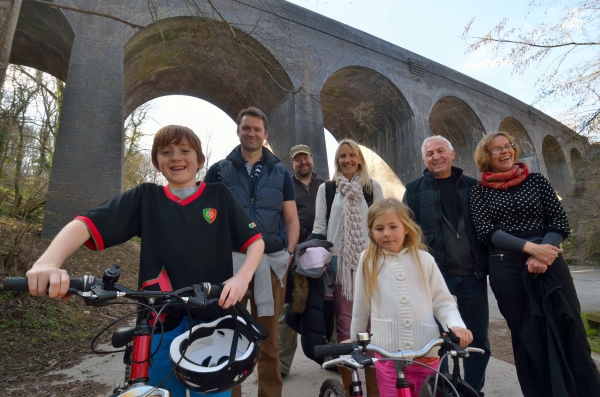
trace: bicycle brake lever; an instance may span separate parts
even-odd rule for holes
[[[86,306],[93,306],[98,307],[107,305],[109,301],[125,295],[124,293],[116,291],[110,291],[104,290],[102,284],[98,284],[91,287],[90,291],[83,292],[75,289],[69,289],[67,293],[79,296],[84,300]]]
[[[372,359],[368,357],[358,349],[354,349],[350,355],[355,361],[361,365],[365,366],[369,366],[373,365],[373,361]]]
[[[193,284],[193,291],[192,296],[186,297],[182,299],[185,303],[199,308],[204,308],[215,301],[207,299],[203,286],[199,284]]]

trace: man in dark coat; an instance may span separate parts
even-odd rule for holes
[[[425,240],[443,275],[450,292],[457,297],[458,310],[467,327],[473,334],[474,339],[471,346],[484,349],[485,355],[471,354],[469,358],[464,360],[465,379],[482,397],[485,378],[485,371],[490,355],[490,349],[488,336],[489,318],[487,287],[488,260],[486,248],[477,240],[469,209],[469,192],[476,180],[463,174],[461,168],[451,167],[455,154],[450,141],[440,136],[426,138],[422,146],[422,154],[426,168],[421,177],[407,184],[403,202],[414,212],[415,220],[423,230]],[[440,324],[444,329],[446,324]]]

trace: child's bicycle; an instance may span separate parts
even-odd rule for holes
[[[342,366],[352,371],[352,382],[349,390],[347,392],[337,379],[328,379],[322,383],[319,397],[344,397],[348,395],[352,397],[359,397],[363,396],[358,370],[367,366],[373,366],[377,361],[388,360],[395,361],[397,377],[396,383],[397,397],[478,397],[478,393],[467,384],[460,376],[459,358],[468,357],[470,352],[485,353],[482,349],[468,347],[464,349],[458,345],[458,339],[450,331],[451,335],[432,340],[423,348],[417,351],[409,350],[403,350],[393,353],[385,350],[379,346],[370,343],[370,335],[366,333],[358,333],[358,342],[329,345],[315,346],[315,356],[320,357],[350,354],[350,358],[342,357],[322,363],[323,368]],[[405,367],[413,363],[425,366],[437,373],[427,377],[420,390],[418,396],[413,396],[408,382],[404,376]],[[435,347],[440,347],[439,354],[442,360],[447,356],[452,357],[454,366],[452,375],[444,374],[424,364],[412,360],[424,357]],[[377,353],[382,358],[369,358],[364,354],[368,352]]]
[[[125,369],[125,384],[116,386],[110,397],[171,397],[170,390],[161,387],[148,385],[148,371],[152,361],[151,343],[155,330],[162,335],[162,322],[154,319],[160,319],[165,309],[176,305],[190,316],[190,309],[203,309],[217,302],[222,292],[222,286],[206,283],[198,284],[172,292],[134,291],[117,284],[120,273],[119,266],[115,264],[105,272],[101,279],[92,276],[72,277],[68,293],[82,298],[88,306],[98,307],[119,303],[112,300],[124,298],[136,301],[138,307],[135,326],[120,327],[112,334],[112,347],[123,348]],[[268,335],[268,331],[253,319],[241,304],[237,303],[234,308],[227,310],[228,314],[212,322],[197,325],[175,339],[170,347],[170,356],[175,376],[186,388],[199,392],[228,390],[243,382],[252,372],[259,356],[261,343]],[[27,278],[5,278],[3,292],[29,292]],[[100,332],[92,343],[91,350],[97,353],[111,354],[115,351],[103,352],[95,350],[94,343],[99,336],[115,322]]]

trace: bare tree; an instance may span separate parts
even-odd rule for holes
[[[496,61],[512,64],[514,74],[521,74],[532,68],[539,68],[550,62],[536,84],[538,91],[534,104],[543,101],[571,99],[572,106],[564,113],[558,116],[566,123],[573,126],[579,132],[597,140],[599,131],[600,115],[600,31],[597,29],[600,16],[600,0],[566,0],[560,18],[556,23],[541,23],[525,29],[511,28],[508,19],[503,19],[484,35],[471,35],[475,18],[470,21],[463,33],[463,38],[469,43],[467,53],[491,47]],[[542,7],[557,4],[552,0],[532,0],[529,7]]]
[[[0,188],[6,192],[13,190],[12,208],[10,214],[25,217],[41,215],[45,202],[45,196],[51,163],[64,84],[51,77],[33,69],[11,65],[8,70],[6,87],[0,109]]]

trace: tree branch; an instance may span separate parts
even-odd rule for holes
[[[499,43],[507,43],[523,45],[540,48],[558,48],[568,46],[587,46],[600,45],[600,42],[574,42],[562,43],[551,45],[545,45],[537,44],[529,42],[508,40],[504,39],[498,39],[486,37],[487,38],[477,37],[472,38],[482,41],[489,41]]]
[[[60,8],[81,13],[91,15],[98,16],[118,21],[127,25],[134,28],[140,29],[140,30],[144,28],[144,26],[138,25],[112,15],[98,12],[94,11],[90,11],[75,7],[68,6],[47,1],[39,0],[30,0],[30,2],[44,5],[55,8]]]
[[[17,69],[35,82],[39,86],[45,90],[48,94],[52,96],[54,100],[58,101],[58,99],[54,93],[46,86],[39,81],[36,77],[27,72],[24,68],[20,66],[16,66]]]

